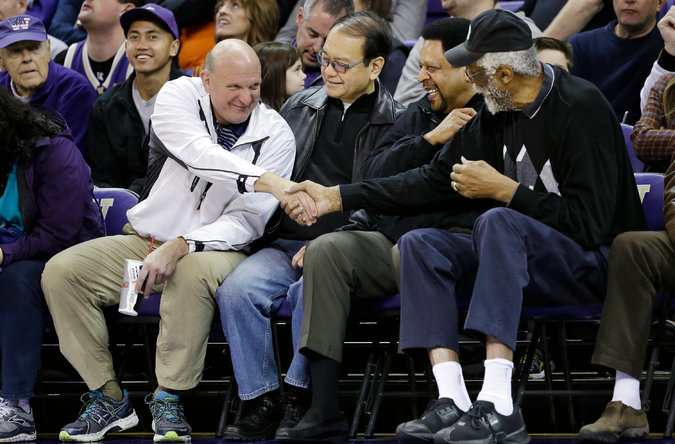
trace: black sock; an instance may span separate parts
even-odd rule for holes
[[[341,364],[335,360],[319,355],[315,355],[310,361],[310,373],[312,384],[312,399],[311,408],[317,411],[324,420],[330,420],[338,417],[341,413],[339,402],[339,377]]]
[[[291,385],[284,382],[284,391],[285,395],[289,397],[293,397],[298,400],[299,404],[305,409],[309,408],[311,400],[311,391],[308,389]]]

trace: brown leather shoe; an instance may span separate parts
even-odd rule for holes
[[[614,443],[621,439],[641,439],[647,436],[649,432],[649,427],[646,413],[646,409],[637,410],[623,404],[619,400],[608,403],[600,418],[595,422],[582,427],[579,433],[580,440],[596,441],[606,443]]]

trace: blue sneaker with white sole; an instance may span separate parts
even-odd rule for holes
[[[153,440],[155,442],[187,442],[191,440],[191,427],[187,422],[185,418],[183,406],[177,395],[162,390],[155,395],[151,393],[146,395],[145,402],[149,406],[153,419],[152,424],[152,428],[155,433]]]
[[[63,427],[60,432],[59,437],[61,441],[70,442],[74,441],[83,442],[99,441],[109,432],[115,432],[125,430],[138,424],[139,420],[130,402],[128,393],[124,389],[122,400],[116,401],[109,397],[104,396],[98,389],[84,394],[81,398],[84,406],[77,420]]]
[[[11,442],[24,442],[36,440],[36,435],[34,419],[32,410],[28,405],[28,411],[26,411],[20,406],[18,401],[14,400],[7,400],[0,397],[0,443]]]

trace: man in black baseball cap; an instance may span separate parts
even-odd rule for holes
[[[465,66],[467,80],[473,83],[476,91],[484,95],[489,111],[495,112],[516,109],[534,100],[541,87],[544,76],[533,45],[531,32],[527,24],[513,13],[505,10],[493,9],[480,14],[472,22],[465,42],[445,52],[446,60],[454,66]],[[518,102],[514,102],[514,95],[518,95]],[[507,69],[496,72],[501,67]],[[506,60],[510,63],[500,63]]]
[[[449,63],[456,67],[470,65],[487,53],[526,50],[533,46],[532,35],[530,28],[526,23],[514,14],[506,10],[500,9],[493,9],[478,15],[471,23],[467,37],[464,43],[446,51],[445,56]]]
[[[400,442],[507,442],[524,444],[530,441],[521,412],[513,404],[511,389],[513,358],[522,305],[565,306],[600,302],[604,297],[609,244],[621,232],[645,228],[644,217],[620,128],[612,108],[597,87],[554,66],[539,63],[527,26],[507,11],[490,10],[475,17],[465,42],[445,53],[452,66],[465,66],[466,79],[485,97],[486,104],[426,166],[390,177],[327,188],[311,183],[296,184],[290,191],[308,191],[322,212],[362,209],[379,214],[404,214],[427,207],[452,209],[456,214],[447,227],[471,230],[427,229],[413,230],[400,237],[401,348],[406,351],[422,348],[434,358],[434,367],[447,363],[446,369],[436,382],[448,394],[443,411],[427,413],[408,427],[412,439],[398,435]],[[458,300],[470,301],[464,329],[486,339],[485,375],[482,389],[467,411],[452,395],[465,390],[458,354]],[[449,425],[438,431],[434,430],[440,421]]]

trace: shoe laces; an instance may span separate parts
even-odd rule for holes
[[[102,419],[106,414],[110,416],[115,416],[115,412],[111,402],[99,392],[89,392],[81,395],[81,400],[84,404],[80,414],[79,419],[86,420],[90,418],[94,419],[94,415]]]
[[[3,398],[0,398],[0,419],[3,419],[9,416],[13,413],[14,409],[12,405],[11,401]]]
[[[289,398],[285,406],[284,411],[284,419],[290,419],[299,421],[304,415],[304,410],[299,404],[297,400],[293,398]]]
[[[146,402],[156,409],[155,412],[155,416],[172,423],[182,423],[184,412],[182,403],[176,397],[169,397],[162,399],[158,399],[153,397],[153,399]]]
[[[263,422],[267,413],[270,409],[262,399],[241,422],[250,422],[253,424],[259,424]]]
[[[485,410],[484,406],[477,404],[472,406],[466,414],[471,418],[471,426],[475,429],[480,429],[483,425],[485,421],[484,418],[487,412]]]

